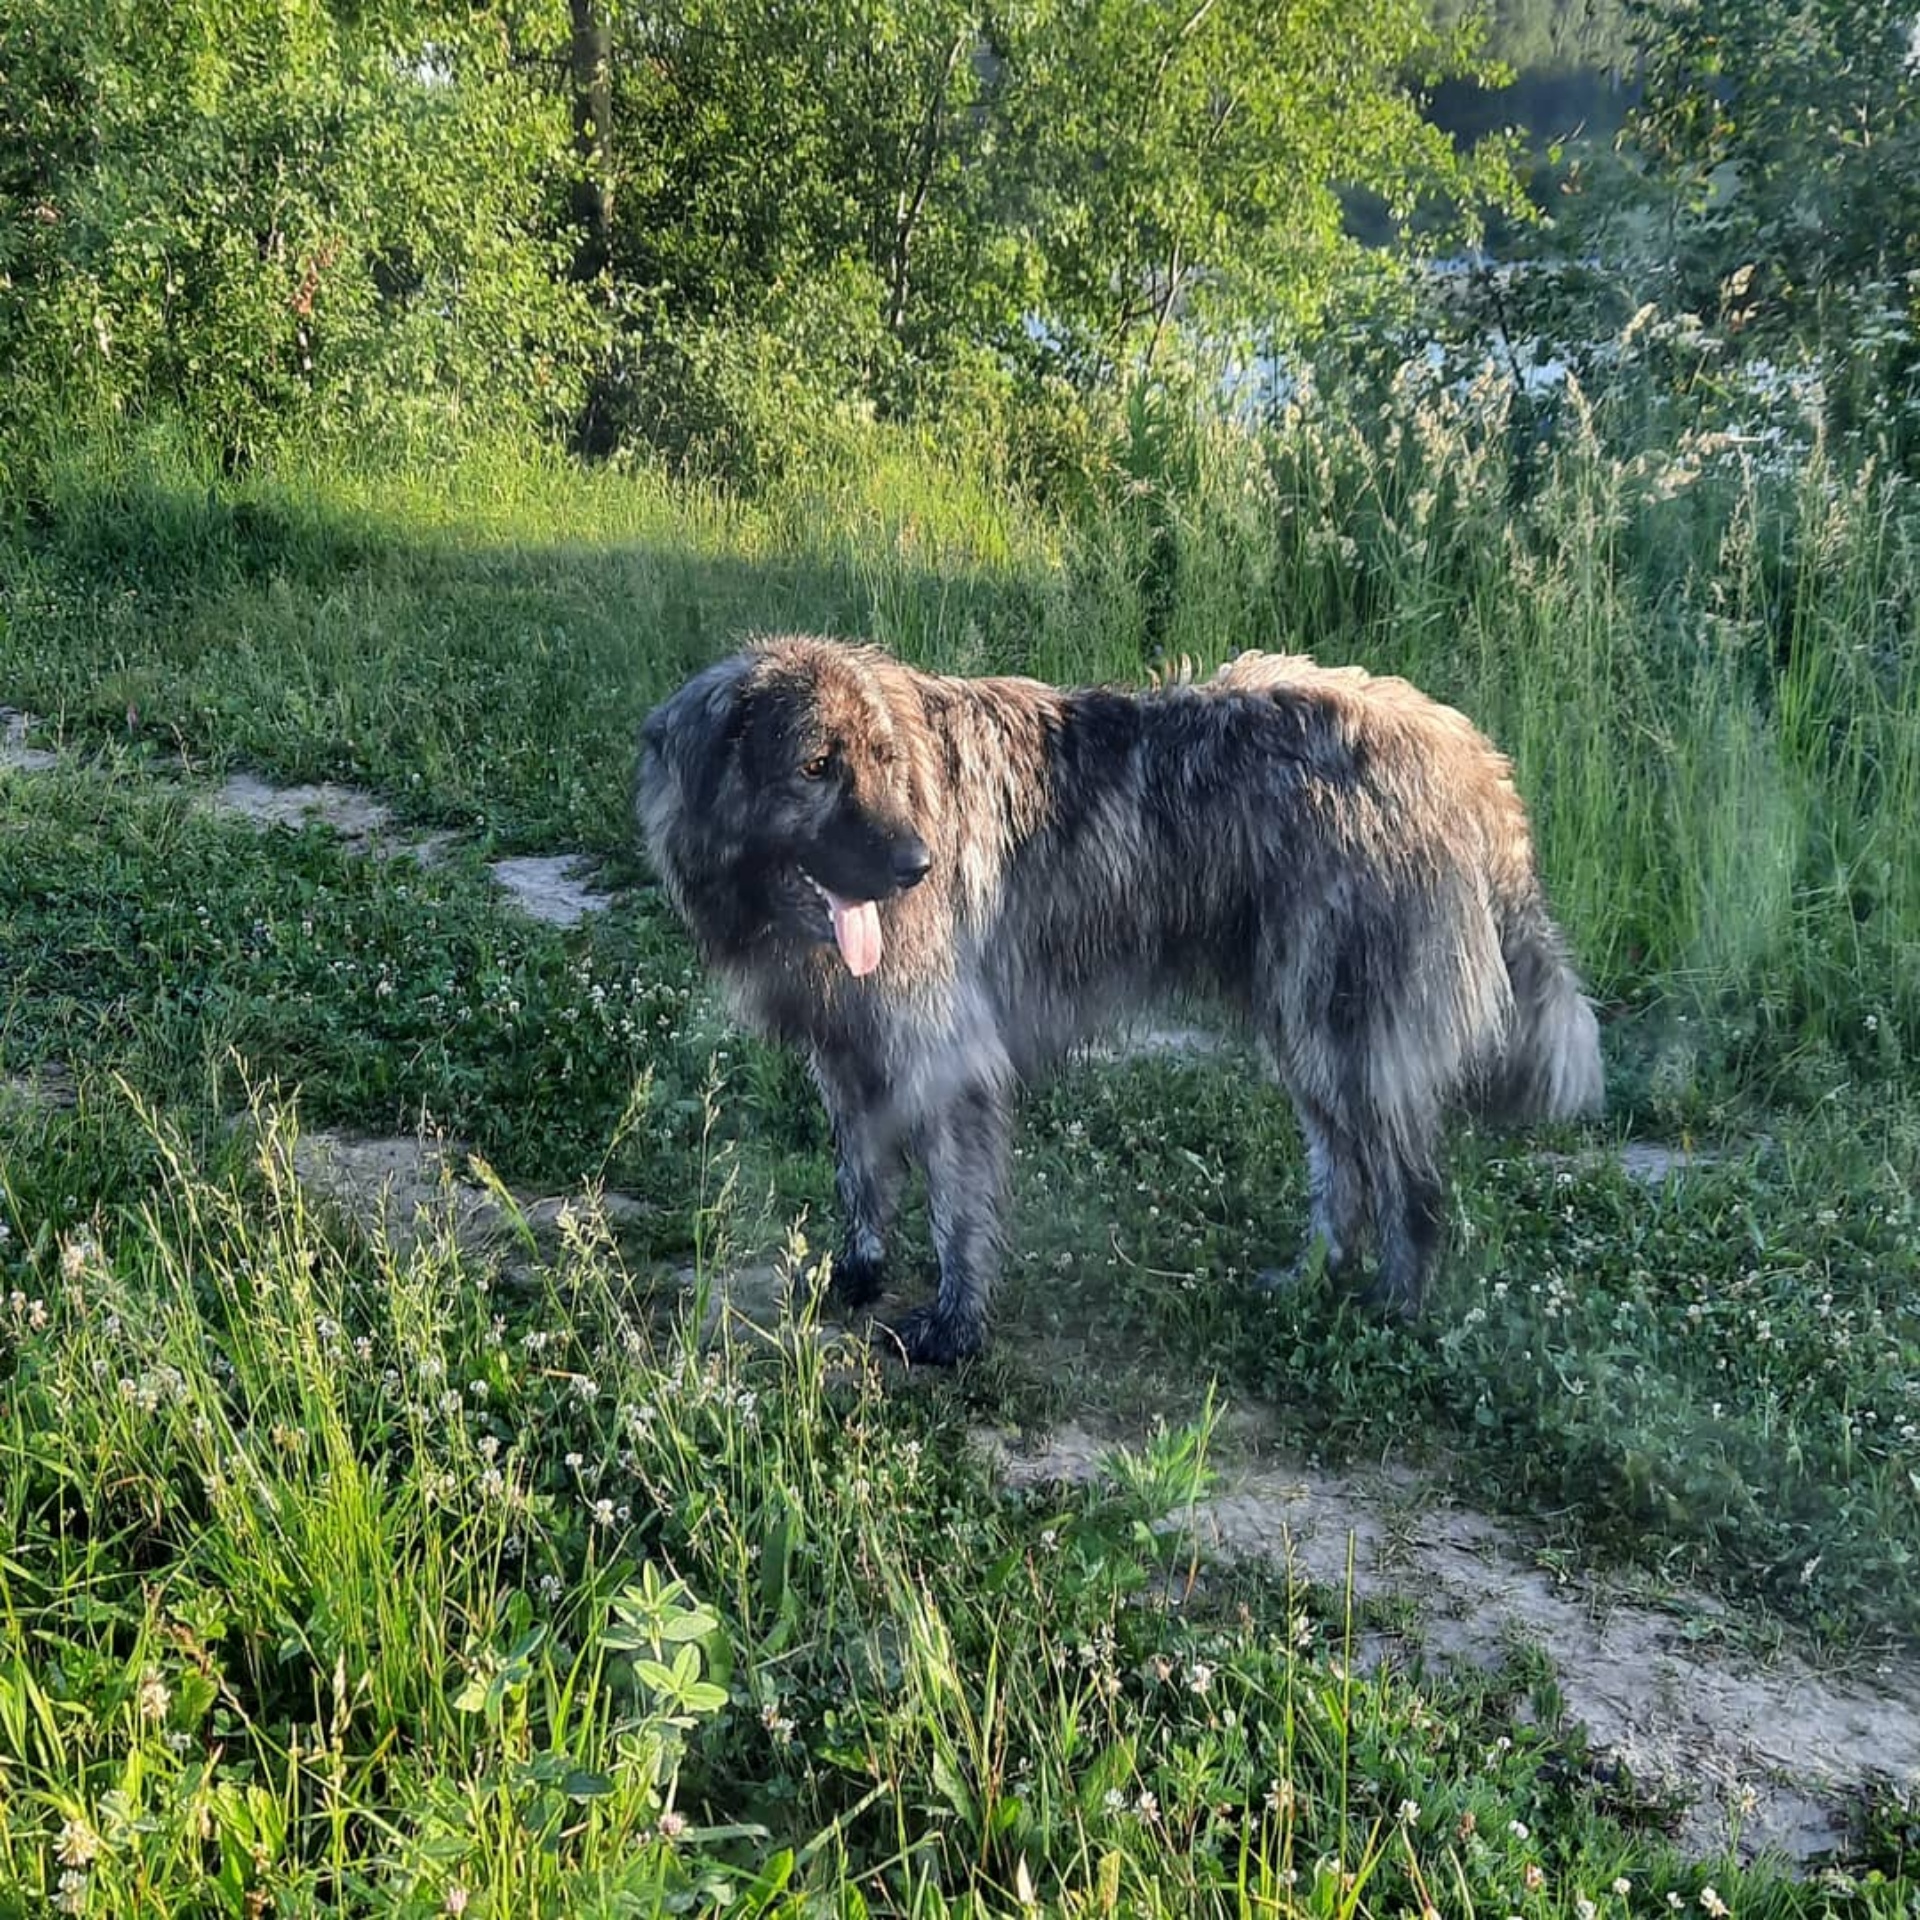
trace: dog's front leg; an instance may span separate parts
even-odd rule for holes
[[[814,1076],[827,1110],[835,1145],[835,1179],[840,1211],[840,1231],[832,1269],[833,1292],[851,1306],[867,1305],[880,1296],[886,1285],[886,1244],[905,1170],[902,1132],[899,1119],[879,1086],[865,1079],[854,1085],[815,1059]]]
[[[929,1207],[939,1268],[936,1303],[907,1315],[894,1329],[909,1360],[946,1366],[983,1348],[988,1305],[1002,1254],[1002,1219],[1012,1112],[1008,1094],[997,1087],[975,1082],[953,1098],[926,1132],[925,1155]]]

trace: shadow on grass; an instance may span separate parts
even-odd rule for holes
[[[287,780],[344,779],[371,785],[414,821],[485,831],[504,849],[573,845],[610,853],[626,846],[634,736],[649,705],[686,675],[755,632],[797,629],[879,638],[912,659],[961,669],[1031,665],[1061,592],[1041,543],[995,520],[969,492],[865,504],[849,518],[846,499],[741,504],[644,479],[540,473],[527,497],[399,490],[340,499],[286,487],[223,490],[131,473],[107,475],[15,516],[0,537],[9,618],[0,629],[0,699],[48,717],[80,742],[147,741],[200,758],[245,760]],[[1084,670],[1113,672],[1089,633]]]

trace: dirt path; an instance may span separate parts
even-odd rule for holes
[[[1747,1856],[1768,1848],[1804,1864],[1843,1842],[1849,1811],[1871,1785],[1920,1783],[1920,1664],[1890,1657],[1857,1676],[1822,1672],[1791,1652],[1759,1664],[1699,1630],[1723,1619],[1726,1610],[1706,1596],[1681,1594],[1660,1608],[1611,1598],[1590,1577],[1550,1574],[1528,1553],[1523,1530],[1457,1503],[1441,1488],[1410,1472],[1342,1473],[1290,1464],[1250,1467],[1226,1476],[1219,1491],[1169,1520],[1206,1556],[1260,1559],[1324,1588],[1345,1592],[1350,1570],[1355,1598],[1410,1605],[1414,1624],[1404,1634],[1371,1636],[1365,1653],[1403,1664],[1417,1654],[1431,1665],[1497,1667],[1517,1645],[1538,1647],[1549,1655],[1569,1720],[1585,1725],[1593,1750],[1625,1764],[1638,1785],[1685,1801],[1679,1837],[1686,1850],[1705,1857],[1733,1843]],[[1087,1481],[1113,1443],[1071,1424],[1035,1451],[1014,1452],[998,1433],[980,1435],[1012,1485]]]

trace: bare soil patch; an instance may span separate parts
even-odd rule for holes
[[[1255,1465],[1228,1475],[1216,1493],[1166,1520],[1205,1555],[1264,1561],[1293,1576],[1343,1593],[1351,1575],[1354,1599],[1389,1601],[1413,1613],[1404,1632],[1372,1635],[1361,1651],[1370,1658],[1496,1668],[1516,1646],[1536,1646],[1550,1657],[1569,1720],[1584,1724],[1593,1750],[1623,1764],[1640,1788],[1685,1801],[1677,1839],[1702,1858],[1734,1845],[1747,1857],[1768,1849],[1805,1864],[1842,1844],[1850,1811],[1871,1786],[1920,1780],[1920,1664],[1891,1653],[1860,1673],[1825,1672],[1794,1652],[1757,1662],[1716,1633],[1726,1610],[1705,1595],[1678,1593],[1657,1607],[1611,1594],[1592,1576],[1548,1571],[1529,1552],[1523,1530],[1462,1505],[1441,1486],[1405,1469],[1349,1474],[1292,1463]],[[1016,1451],[998,1432],[980,1435],[1014,1485],[1089,1481],[1114,1442],[1070,1424],[1037,1448]]]

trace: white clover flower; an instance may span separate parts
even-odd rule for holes
[[[157,1668],[149,1667],[143,1674],[136,1696],[137,1708],[140,1718],[150,1722],[159,1722],[165,1719],[171,1704],[171,1694]]]
[[[82,1869],[88,1866],[98,1857],[102,1843],[99,1836],[84,1817],[68,1819],[61,1828],[55,1843],[55,1856],[65,1866]]]

